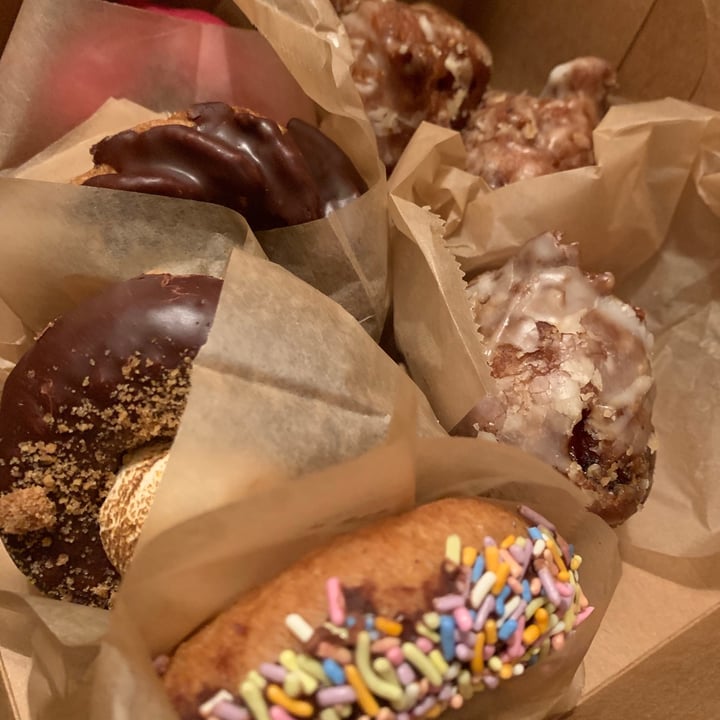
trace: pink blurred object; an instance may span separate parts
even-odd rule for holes
[[[226,25],[224,21],[210,13],[202,10],[189,8],[177,8],[162,6],[146,2],[142,0],[124,0],[119,4],[122,4],[158,13],[198,22],[207,24]]]
[[[28,100],[30,109],[25,122],[35,128],[33,142],[37,151],[67,132],[94,113],[109,97],[126,98],[157,111],[181,111],[197,102],[220,101],[250,109],[283,125],[292,117],[298,117],[312,124],[317,124],[315,106],[303,92],[270,45],[257,31],[233,28],[225,24],[186,22],[170,12],[140,12],[122,5],[97,2],[89,4],[85,15],[55,30],[52,45],[55,49],[42,64],[37,85]]]

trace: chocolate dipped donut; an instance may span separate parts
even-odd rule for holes
[[[588,274],[579,269],[577,245],[561,245],[559,234],[546,233],[530,241],[500,269],[483,273],[470,281],[467,291],[495,385],[492,391],[478,402],[453,432],[464,435],[488,434],[535,455],[566,475],[587,494],[588,508],[616,526],[640,509],[651,489],[655,455],[652,410],[655,391],[650,358],[653,339],[645,325],[643,313],[612,295],[614,279],[610,273]]]
[[[458,129],[464,126],[471,110],[479,104],[489,80],[492,59],[489,50],[479,37],[461,22],[442,9],[429,3],[408,4],[394,0],[334,0],[334,4],[350,37],[354,58],[352,74],[377,137],[380,156],[389,171],[394,167],[416,128],[424,121]]]
[[[18,363],[6,380],[0,406],[0,530],[5,547],[21,571],[43,592],[56,598],[105,607],[118,583],[119,573],[107,557],[100,537],[99,514],[127,454],[152,444],[172,442],[185,406],[192,360],[207,338],[220,294],[221,280],[206,276],[145,275],[113,285],[52,322]]]
[[[541,97],[492,90],[487,92],[481,105],[472,114],[462,133],[467,152],[466,168],[469,172],[481,176],[492,189],[525,179],[594,164],[592,133],[607,109],[608,93],[616,84],[615,73],[609,64],[600,58],[582,57],[556,67],[551,73]]]
[[[168,694],[182,720],[262,720],[285,717],[284,710],[299,718],[422,718],[472,705],[473,697],[532,669],[549,653],[559,653],[574,629],[594,611],[579,586],[578,569],[582,562],[549,521],[525,506],[516,512],[477,498],[453,498],[438,501],[338,538],[243,597],[180,646],[167,664],[163,679]]]
[[[289,121],[287,129],[250,111],[215,102],[195,105],[187,111],[175,113],[163,120],[152,121],[104,139],[91,149],[96,168],[74,181],[79,184],[204,201],[225,206],[243,214],[254,231],[304,223],[324,217],[362,194],[368,188],[349,159],[340,148],[319,130],[296,118]]]

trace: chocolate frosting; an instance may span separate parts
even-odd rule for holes
[[[288,132],[308,162],[308,166],[319,192],[323,215],[327,215],[334,210],[344,206],[367,190],[366,184],[349,159],[339,147],[316,128],[300,119],[294,118],[288,122]]]
[[[104,139],[91,149],[96,166],[108,166],[114,172],[90,176],[83,184],[204,201],[225,206],[243,214],[254,231],[305,223],[320,218],[363,193],[367,187],[347,157],[338,146],[317,129],[297,119],[292,119],[286,132],[273,121],[250,112],[216,102],[195,105],[186,114],[188,124],[169,122],[154,124],[146,130],[128,130]]]
[[[104,553],[99,537],[98,512],[126,452],[157,439],[173,439],[186,401],[191,361],[205,341],[213,319],[222,281],[206,276],[147,275],[116,284],[52,322],[8,376],[0,404],[0,498],[10,507],[18,491],[44,493],[44,504],[54,510],[54,522],[45,522],[43,528],[15,529],[8,535],[7,517],[0,513],[3,540],[16,565],[43,591],[52,596],[105,607],[119,578]]]

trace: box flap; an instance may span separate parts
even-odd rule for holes
[[[684,720],[703,720],[717,717],[720,697],[720,607],[698,621],[690,628],[665,644],[656,652],[639,662],[612,682],[586,698],[572,715],[572,720],[601,720],[605,718],[680,718]]]
[[[624,97],[640,100],[670,96],[692,100],[716,108],[720,107],[720,72],[715,71],[719,28],[720,9],[702,0],[609,0],[579,3],[572,0],[546,0],[541,7],[533,0],[514,0],[511,4],[500,0],[485,0],[481,3],[465,1],[459,15],[480,33],[494,54],[493,84],[500,88],[538,92],[542,89],[549,70],[557,64],[580,55],[600,55],[618,67],[621,93]]]
[[[709,29],[702,0],[695,0],[679,3],[675,0],[656,0],[618,68],[621,93],[626,96],[641,100],[672,96],[683,99],[691,99],[705,71],[708,49]],[[720,98],[715,98],[716,107]]]
[[[654,4],[653,0],[606,0],[602,2],[577,2],[573,0],[547,0],[540,5],[534,0],[515,0],[511,3],[500,0],[483,0],[483,2],[464,2],[460,15],[464,21],[476,30],[489,46],[494,57],[492,84],[498,88],[519,91],[540,92],[553,66],[579,55],[601,55],[616,65],[620,64],[642,27]]]
[[[1,55],[11,31],[16,17],[20,7],[22,0],[3,0],[0,4],[0,55]]]
[[[606,615],[586,659],[585,705],[597,693],[603,691],[627,674],[632,675],[634,666],[648,658],[663,654],[665,645],[689,630],[696,622],[720,608],[720,589],[680,585],[623,562],[623,575]],[[696,673],[696,662],[686,666],[678,666],[674,677],[679,680]],[[716,642],[720,640],[720,625],[715,630]]]

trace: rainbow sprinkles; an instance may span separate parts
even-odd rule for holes
[[[447,708],[458,709],[477,692],[496,688],[500,682],[518,676],[549,653],[562,650],[568,635],[593,612],[577,580],[582,560],[548,520],[524,505],[518,511],[530,525],[524,535],[506,537],[499,543],[487,536],[482,547],[463,546],[458,535],[448,536],[441,571],[451,592],[434,598],[428,612],[418,616],[381,617],[371,613],[349,612],[341,580],[332,577],[327,582],[328,622],[314,629],[298,614],[287,615],[286,624],[302,646],[302,653],[287,648],[275,662],[264,663],[245,677],[237,688],[220,690],[198,708],[199,715],[210,720],[289,720],[318,717],[322,720],[435,718]]]

